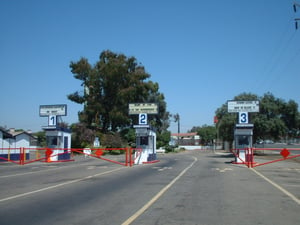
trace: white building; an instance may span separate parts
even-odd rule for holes
[[[4,129],[0,127],[0,148],[10,148],[10,147],[12,143],[10,143],[13,138],[13,136]]]
[[[8,130],[10,131],[3,131],[7,133],[8,133],[9,136],[6,136],[6,137],[3,142],[4,143],[9,146],[5,146],[1,148],[18,148],[22,147],[27,148],[31,148],[36,147],[36,137],[33,136],[30,131],[14,131],[16,130],[12,128]]]
[[[29,132],[24,131],[16,132],[14,129],[6,130],[0,127],[0,157],[7,159],[19,159],[20,151],[20,147],[27,148],[32,148],[36,147],[36,138]],[[29,150],[27,149],[25,154],[29,153]]]

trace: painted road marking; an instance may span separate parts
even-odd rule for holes
[[[256,170],[252,168],[250,168],[251,170],[264,179],[275,187],[288,196],[299,205],[300,205],[300,200],[295,196],[291,193],[282,187],[271,180]]]
[[[187,167],[176,177],[167,185],[159,192],[148,202],[141,208],[124,222],[123,221],[122,225],[128,225],[130,224],[146,211],[149,207],[157,201],[170,187],[180,178],[193,166],[198,159],[196,157],[192,157],[194,158],[194,161]]]
[[[30,168],[35,170],[39,168],[49,168],[47,169],[41,170],[28,172],[20,173],[15,174],[7,175],[0,176],[0,178],[6,178],[10,177],[21,176],[25,175],[38,173],[45,172],[53,170],[55,170],[67,168],[78,167],[78,165],[72,165],[67,167],[65,166],[60,166],[62,167],[54,166],[50,166],[34,167]]]
[[[168,170],[172,169],[172,167],[162,167],[157,170],[160,171]]]
[[[155,166],[157,167],[153,167],[151,168],[158,170],[156,171],[160,171],[169,170],[173,168],[171,167],[159,167]]]
[[[219,173],[223,173],[227,171],[231,171],[234,169],[230,168],[223,168],[225,169],[217,168],[213,168],[211,169],[221,172]]]
[[[59,184],[36,190],[20,194],[5,198],[1,199],[0,198],[0,202],[2,202],[6,201],[11,200],[22,197],[29,195],[35,194],[36,193],[45,191],[56,188],[67,185],[79,182],[85,180],[89,179],[106,174],[107,174],[123,169],[128,167],[122,167],[120,168],[115,169],[108,171],[107,171],[93,175],[92,175],[78,179],[70,180],[72,181],[64,182]]]

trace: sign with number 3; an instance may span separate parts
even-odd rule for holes
[[[248,112],[239,112],[239,124],[248,124],[249,120],[248,117]]]

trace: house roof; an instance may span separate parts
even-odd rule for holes
[[[14,138],[19,135],[24,134],[25,134],[33,138],[37,138],[33,136],[34,135],[26,131],[21,131],[7,130],[1,127],[0,126],[0,130],[3,134],[3,138]]]
[[[6,131],[4,128],[0,127],[0,130],[3,134],[3,138],[12,138],[13,136],[13,135]]]

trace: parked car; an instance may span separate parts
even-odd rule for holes
[[[273,144],[275,143],[271,140],[264,140],[263,143],[266,144]]]
[[[257,139],[256,144],[263,144],[264,143],[263,140],[258,140]]]

